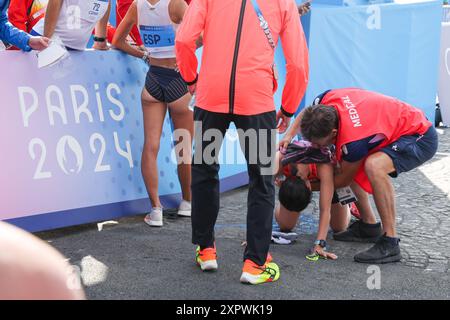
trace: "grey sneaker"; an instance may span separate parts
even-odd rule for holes
[[[150,213],[145,216],[144,220],[149,226],[156,227],[162,227],[163,225],[163,209],[159,207],[154,207]]]
[[[402,258],[399,244],[400,240],[399,238],[397,244],[392,244],[388,238],[384,234],[375,244],[375,245],[366,251],[359,253],[354,256],[354,260],[360,263],[377,264],[381,264],[397,262],[401,260]]]
[[[357,220],[349,226],[347,230],[337,233],[333,234],[333,239],[337,241],[352,242],[374,243],[382,236],[383,232],[381,225],[381,223],[371,224],[367,224],[360,220]]]
[[[191,202],[185,201],[187,200],[182,200],[182,201],[180,204],[177,214],[179,216],[187,217],[191,217]]]

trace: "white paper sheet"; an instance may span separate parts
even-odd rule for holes
[[[68,56],[69,54],[67,50],[61,43],[58,39],[52,39],[50,43],[49,47],[41,51],[37,54],[38,58],[38,68],[48,67],[53,65],[57,63]]]

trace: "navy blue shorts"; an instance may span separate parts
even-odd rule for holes
[[[397,177],[399,173],[407,172],[418,167],[433,157],[437,151],[438,145],[438,136],[435,129],[432,125],[423,136],[418,134],[409,136],[402,136],[395,142],[385,147],[380,150],[388,155],[393,160],[395,171],[389,174],[392,177]]]
[[[167,103],[173,102],[179,99],[188,93],[188,89],[187,86],[181,77],[180,73],[172,69],[155,66],[151,66],[147,74],[145,82],[145,87],[149,94],[159,101]]]

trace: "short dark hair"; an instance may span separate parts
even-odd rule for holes
[[[299,212],[303,210],[308,206],[311,201],[312,193],[310,189],[306,186],[305,181],[298,177],[290,177],[281,183],[279,194],[279,198],[280,204],[284,206],[287,210],[292,211]]]
[[[300,125],[302,135],[305,139],[310,141],[315,138],[323,138],[329,135],[333,129],[338,129],[338,115],[336,110],[333,106],[321,105],[320,104],[307,107],[304,111],[302,119]]]

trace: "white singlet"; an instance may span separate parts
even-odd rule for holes
[[[161,0],[153,5],[146,0],[137,0],[138,28],[144,45],[150,53],[150,56],[154,58],[175,58],[175,36],[179,25],[172,22],[169,13],[169,6],[170,0]]]

